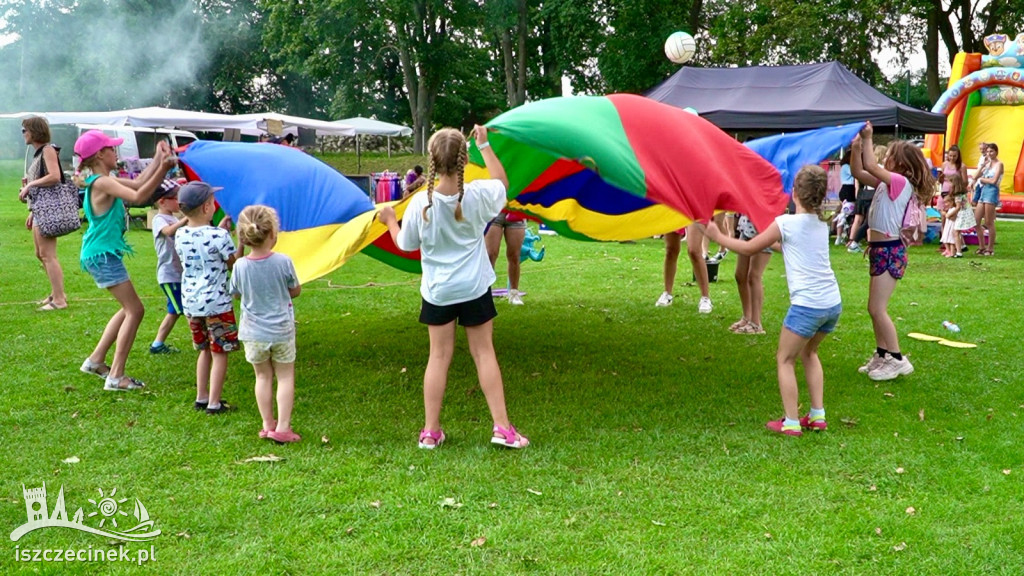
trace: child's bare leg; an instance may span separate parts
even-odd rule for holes
[[[493,345],[493,320],[489,320],[483,324],[465,328],[471,354],[473,358],[477,369],[479,382],[484,394],[495,425],[508,429],[510,424],[506,408],[502,378]]]
[[[887,351],[896,353],[900,353],[898,334],[894,324],[887,310],[888,305],[897,282],[890,274],[886,273],[871,277],[870,282],[868,306],[868,311],[872,321],[877,346]]]
[[[253,365],[255,376],[255,394],[258,407],[261,417],[263,430],[275,430],[273,406],[273,382],[274,370],[270,360],[267,360]]]
[[[110,319],[104,329],[100,339],[97,344],[94,350],[89,357],[89,361],[95,364],[105,363],[106,355],[116,340],[125,316],[125,312],[123,308],[117,311]]]
[[[424,384],[425,430],[436,431],[441,428],[439,419],[446,387],[448,371],[454,350],[456,330],[456,325],[453,321],[447,324],[438,326],[432,325],[428,326],[430,345],[429,357],[424,376]]]
[[[165,342],[176,323],[180,315],[167,313],[159,326],[155,341],[159,342]]]
[[[804,368],[805,378],[810,398],[810,408],[820,410],[824,408],[823,403],[823,370],[818,353],[818,347],[827,335],[823,332],[819,332],[806,343],[801,352],[801,358]]]
[[[209,403],[214,406],[220,404],[222,391],[226,376],[228,357],[227,352],[211,352],[212,358],[210,372]]]
[[[750,305],[748,320],[759,326],[762,324],[762,315],[764,296],[763,274],[771,258],[771,254],[765,253],[759,253],[749,257],[750,261],[747,277],[747,282]]]
[[[677,271],[677,266],[681,243],[681,238],[679,234],[675,232],[669,232],[664,235],[666,249],[663,270],[664,291],[671,295],[673,293],[674,283]]]
[[[793,420],[799,420],[798,405],[798,386],[795,371],[795,360],[809,340],[783,327],[780,334],[777,356],[777,371],[780,393],[786,418]]]
[[[116,346],[110,368],[109,377],[118,378],[124,375],[127,358],[134,343],[137,332],[144,315],[144,307],[131,282],[127,281],[109,288],[111,293],[121,305],[124,316],[116,335]]]
[[[202,403],[208,403],[210,397],[209,390],[212,358],[212,354],[207,344],[207,348],[200,350],[197,358],[196,369],[197,394],[196,401]]]
[[[278,414],[277,432],[285,432],[291,429],[291,423],[290,421],[293,409],[294,401],[295,378],[294,363],[275,363],[273,365],[274,373],[277,379],[277,393],[276,395]]]
[[[752,257],[744,254],[737,254],[737,261],[734,275],[741,302],[742,310],[742,320],[752,321],[751,293],[750,295],[748,278],[750,271]]]
[[[690,225],[687,229],[686,239],[687,241],[687,253],[702,297],[709,297],[709,277],[704,257],[701,253],[703,243],[706,238],[704,234],[694,225]]]

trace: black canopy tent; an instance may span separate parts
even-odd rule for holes
[[[837,62],[817,64],[771,67],[703,68],[684,67],[663,82],[646,93],[649,98],[681,108],[692,107],[704,118],[726,131],[765,131],[780,132],[797,131],[869,120],[882,131],[945,133],[947,119],[944,115],[919,110],[900,103],[877,91]]]

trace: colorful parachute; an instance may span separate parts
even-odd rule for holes
[[[222,209],[236,221],[240,212],[248,205],[263,204],[273,207],[279,215],[281,229],[276,250],[293,257],[301,283],[317,278],[337,268],[381,235],[374,237],[370,233],[373,224],[374,206],[365,193],[333,168],[297,149],[278,145],[229,142],[196,141],[183,150],[179,157],[190,180],[199,180],[225,188],[215,194]]]
[[[679,229],[696,220],[706,220],[722,209],[747,214],[761,230],[786,208],[794,174],[803,164],[819,162],[850,141],[862,125],[857,124],[757,140],[744,146],[705,120],[683,110],[632,94],[602,97],[555,98],[525,105],[502,114],[489,123],[491,145],[508,172],[510,207],[534,217],[568,238],[610,241],[638,239]],[[246,205],[261,203],[276,208],[283,224],[277,250],[292,256],[302,282],[315,279],[341,266],[348,258],[360,251],[409,272],[420,272],[418,253],[404,253],[395,247],[385,227],[374,220],[374,208],[366,194],[332,168],[298,150],[271,144],[195,142],[180,154],[189,177],[225,187],[216,198],[234,219]],[[488,177],[481,156],[473,145],[464,180]],[[408,202],[394,204],[400,219]]]
[[[641,238],[681,228],[692,221],[709,219],[716,210],[744,212],[762,230],[788,205],[783,170],[779,168],[705,120],[683,110],[639,96],[620,94],[601,97],[568,97],[543,100],[508,111],[487,124],[493,131],[489,139],[509,175],[511,207],[543,220],[548,226],[567,237],[603,240],[625,240]],[[859,126],[847,126],[826,137],[805,155],[808,162],[819,162],[852,138]],[[777,157],[790,155],[802,145],[791,139]],[[482,158],[474,148],[470,160],[482,164]]]

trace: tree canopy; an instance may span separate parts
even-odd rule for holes
[[[0,73],[8,81],[0,85],[0,99],[7,111],[110,109],[154,104],[229,113],[269,110],[327,119],[358,115],[414,125],[417,151],[422,151],[424,137],[440,124],[466,127],[524,102],[561,94],[564,78],[576,93],[644,92],[677,69],[662,55],[663,40],[676,29],[692,33],[699,43],[693,66],[772,65],[838,60],[879,89],[919,107],[928,107],[942,92],[940,45],[951,55],[961,51],[982,51],[981,38],[992,32],[1020,33],[1012,28],[1024,21],[1024,3],[1017,0],[823,0],[819,2],[701,0],[159,0],[9,0],[0,7]],[[924,70],[909,70],[908,54],[923,51],[928,62]]]

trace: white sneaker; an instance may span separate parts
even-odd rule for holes
[[[913,373],[914,369],[905,355],[900,361],[887,354],[882,364],[873,371],[868,372],[869,378],[874,381],[883,381],[892,380],[901,375],[908,375]]]
[[[877,368],[882,364],[883,360],[876,352],[872,356],[867,363],[859,367],[858,370],[859,373],[866,374],[873,370]]]
[[[524,304],[519,291],[515,289],[510,289],[509,291],[508,300],[510,305],[518,305],[520,306]]]
[[[701,297],[698,307],[698,312],[701,314],[710,314],[713,309],[713,305],[711,299],[707,297]]]
[[[673,301],[673,296],[667,292],[663,292],[658,299],[656,303],[656,307],[666,307],[671,305]]]

